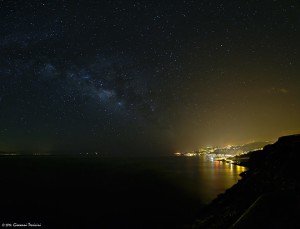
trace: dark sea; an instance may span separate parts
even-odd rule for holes
[[[216,197],[234,184],[240,179],[239,174],[247,169],[243,167],[222,162],[210,160],[206,157],[174,157],[116,158],[69,156],[1,156],[0,161],[1,202],[0,209],[0,223],[35,223],[42,226],[38,228],[180,228],[193,223],[202,208]]]

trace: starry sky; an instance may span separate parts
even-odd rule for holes
[[[300,5],[298,1],[283,0],[221,1],[214,0],[148,1],[98,1],[94,0],[54,1],[5,1],[0,1],[0,151],[66,152],[97,151],[111,155],[148,154],[164,154],[193,149],[201,146],[245,143],[254,140],[269,140],[282,135],[300,132]]]

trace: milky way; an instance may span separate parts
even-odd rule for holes
[[[94,150],[103,151],[110,155],[132,153],[165,153],[196,148],[205,145],[215,145],[247,142],[253,140],[268,140],[283,134],[294,133],[300,130],[299,32],[299,4],[295,1],[244,1],[240,3],[236,1],[163,1],[73,1],[69,3],[64,1],[29,2],[5,1],[0,3],[1,20],[0,57],[0,151],[78,152]]]

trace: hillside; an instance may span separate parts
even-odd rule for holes
[[[241,174],[242,178],[238,183],[224,193],[219,195],[208,207],[203,210],[198,219],[192,228],[299,228],[300,226],[298,219],[299,215],[299,199],[299,186],[298,155],[300,152],[300,135],[280,137],[276,143],[266,146],[261,150],[250,153],[250,158],[246,165],[250,170]]]

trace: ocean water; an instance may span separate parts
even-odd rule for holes
[[[0,180],[2,188],[2,196],[0,210],[3,219],[10,222],[33,222],[40,223],[47,228],[179,228],[192,223],[203,206],[211,201],[218,195],[234,184],[240,179],[239,174],[247,169],[243,167],[217,161],[212,161],[205,157],[182,157],[124,158],[82,157],[75,156],[71,157],[47,156],[34,157],[30,156],[24,157],[0,157]]]

